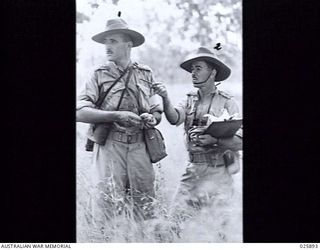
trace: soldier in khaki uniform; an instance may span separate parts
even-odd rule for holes
[[[152,70],[148,67],[131,61],[130,55],[132,47],[140,46],[145,40],[142,34],[130,29],[125,21],[119,18],[108,20],[105,31],[92,37],[94,41],[105,45],[107,58],[106,63],[96,68],[91,77],[85,84],[84,88],[78,97],[76,114],[78,122],[97,124],[101,126],[109,124],[101,135],[108,134],[106,138],[96,138],[93,151],[93,161],[90,170],[93,185],[98,191],[93,207],[93,218],[95,223],[104,223],[123,209],[126,197],[130,198],[136,218],[144,219],[152,217],[152,209],[151,202],[154,197],[154,185],[155,173],[147,151],[142,131],[144,127],[148,128],[156,125],[160,122],[162,109],[157,101],[152,89],[144,80],[153,82]],[[97,101],[102,93],[110,88],[110,91],[103,101],[101,107],[96,106]],[[111,88],[112,85],[121,74],[125,75]],[[106,139],[105,143],[97,143],[101,140]]]
[[[181,220],[195,215],[202,207],[218,206],[222,204],[226,205],[232,194],[232,179],[231,175],[240,170],[234,168],[235,164],[239,163],[238,153],[237,151],[242,149],[242,138],[241,129],[237,132],[235,136],[230,138],[215,138],[210,135],[201,133],[203,126],[206,122],[204,115],[209,114],[219,118],[226,109],[229,115],[234,115],[239,112],[238,106],[231,96],[217,89],[214,81],[222,81],[228,78],[231,72],[229,68],[219,60],[215,58],[213,53],[205,47],[200,47],[196,52],[191,54],[180,66],[185,70],[191,73],[193,85],[199,91],[193,91],[188,94],[186,100],[177,107],[173,107],[168,97],[167,90],[163,84],[158,83],[154,86],[155,92],[163,98],[164,111],[167,119],[173,125],[179,125],[183,122],[186,136],[187,149],[189,154],[189,164],[183,176],[176,196],[174,200],[173,214],[180,217]],[[198,136],[191,138],[190,133],[198,130]],[[226,155],[232,160],[233,164],[228,165]]]

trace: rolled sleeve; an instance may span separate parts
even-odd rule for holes
[[[234,99],[230,99],[226,104],[226,107],[230,115],[239,114],[240,116],[239,112],[239,108],[237,103]],[[238,137],[242,139],[243,137],[243,130],[242,125],[241,128],[234,134]]]
[[[148,86],[150,89],[149,103],[150,107],[150,113],[158,112],[161,113],[163,112],[163,106],[162,102],[161,97],[155,94],[154,93],[153,89]],[[150,82],[154,82],[154,79],[152,71],[151,70],[149,71],[144,71],[144,76],[146,80]]]
[[[83,100],[79,100],[78,102],[77,100],[76,109],[77,110],[79,110],[85,107],[90,107],[94,108],[95,106],[91,101]]]
[[[80,93],[78,96],[76,106],[76,110],[82,109],[84,107],[95,107],[95,103],[97,102],[99,94],[99,89],[97,81],[97,78],[96,71],[89,80],[85,82],[84,86],[80,92]]]
[[[237,112],[239,115],[239,109],[238,105],[234,99],[230,99],[226,102],[225,106],[228,111],[229,114],[232,115],[236,114]]]
[[[156,112],[162,113],[163,111],[163,107],[162,102],[159,96],[158,95],[154,95],[149,98],[150,107],[150,111],[151,113]]]
[[[184,122],[186,118],[186,109],[187,101],[185,101],[181,102],[176,108],[175,106],[175,109],[178,115],[178,119],[175,125],[178,126]]]

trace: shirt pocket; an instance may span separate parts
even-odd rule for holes
[[[146,98],[150,98],[151,96],[151,90],[149,86],[139,82],[138,81],[137,86],[142,93]]]
[[[186,113],[184,114],[186,114],[185,121],[185,127],[186,131],[190,129],[192,127],[194,119],[195,119],[195,112],[191,107],[187,107],[186,109]]]
[[[195,98],[188,98],[188,100],[187,100],[185,109],[186,111],[186,115],[193,115],[195,113],[196,109],[197,101],[199,101]]]
[[[110,91],[105,99],[103,103],[103,106],[104,110],[115,110],[117,107],[121,96],[124,89],[125,89],[124,86],[118,85],[120,86],[114,86]]]
[[[210,114],[216,117],[220,117],[223,113],[225,108],[223,107],[212,107],[210,110]]]

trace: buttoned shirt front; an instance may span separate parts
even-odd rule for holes
[[[182,102],[179,105],[176,109],[179,115],[179,118],[176,124],[177,126],[184,122],[184,126],[186,137],[187,148],[189,152],[197,149],[189,139],[188,134],[189,129],[194,125],[200,126],[201,121],[206,119],[202,118],[205,114],[209,114],[219,118],[223,113],[226,109],[230,116],[240,112],[237,104],[231,96],[224,92],[216,89],[209,94],[209,98],[204,99],[200,100],[199,92],[194,91],[187,94],[187,98]],[[207,148],[207,150],[203,149],[202,151],[212,151],[212,148]],[[197,121],[197,124],[194,124],[194,121]]]

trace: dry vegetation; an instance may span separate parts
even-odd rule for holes
[[[168,210],[172,201],[173,195],[179,183],[180,176],[183,174],[187,161],[187,157],[183,140],[183,127],[170,126],[164,117],[159,127],[164,136],[167,148],[168,156],[159,164],[154,165],[156,172],[156,181],[155,185],[156,191],[156,214],[158,218],[139,223],[135,222],[129,215],[121,215],[110,221],[109,225],[104,225],[104,229],[102,232],[100,227],[95,227],[90,223],[91,213],[89,208],[90,202],[90,195],[92,191],[88,175],[91,154],[84,150],[85,135],[87,124],[77,124],[77,238],[78,242],[158,242],[223,242],[218,233],[223,231],[225,235],[225,241],[230,242],[242,242],[242,170],[237,174],[233,176],[235,190],[231,204],[226,208],[221,208],[217,207],[209,210],[203,209],[201,213],[196,217],[183,224],[182,233],[179,238],[173,231],[176,221],[168,215]],[[175,104],[182,98],[184,94],[187,90],[181,85],[169,86],[169,92]],[[220,228],[221,221],[224,216],[229,217],[229,222],[224,229]],[[240,104],[241,100],[237,99]]]

